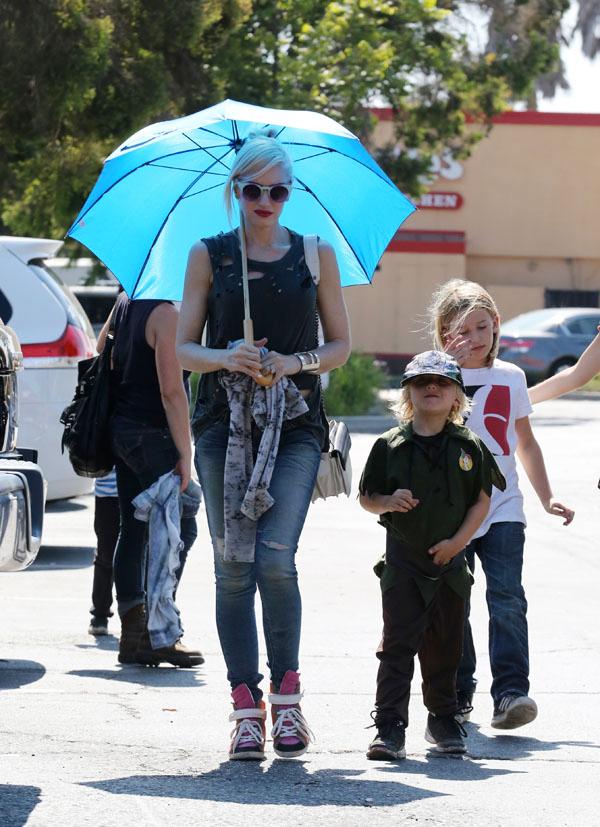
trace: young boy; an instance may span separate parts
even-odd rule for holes
[[[425,737],[439,753],[465,753],[464,730],[454,717],[457,710],[456,673],[462,650],[464,609],[472,578],[465,562],[464,549],[488,512],[492,484],[503,489],[504,481],[491,454],[479,439],[461,424],[468,405],[458,363],[444,352],[430,351],[417,355],[407,366],[402,381],[402,399],[396,410],[400,424],[378,438],[371,451],[360,482],[360,503],[367,511],[381,516],[379,522],[387,529],[385,561],[379,565],[383,608],[383,636],[377,652],[379,661],[374,719],[378,734],[368,748],[367,757],[374,760],[393,760],[405,757],[405,733],[414,660],[417,653],[421,664],[423,699],[429,712]]]
[[[454,279],[441,286],[434,296],[430,310],[435,344],[455,357],[461,366],[463,378],[471,403],[468,424],[493,453],[506,480],[506,491],[494,492],[487,517],[474,535],[466,553],[468,565],[474,571],[475,555],[479,558],[486,582],[486,597],[489,613],[489,653],[492,678],[491,693],[494,703],[491,726],[498,729],[513,729],[531,722],[537,715],[537,705],[529,695],[529,661],[527,603],[522,583],[522,573],[526,522],[516,463],[517,455],[545,510],[550,514],[560,517],[567,526],[573,519],[574,511],[554,498],[541,450],[530,425],[529,415],[532,411],[523,370],[498,358],[500,323],[498,310],[491,295],[476,282]],[[476,660],[467,604],[463,655],[457,678],[459,706],[458,718],[461,723],[469,719],[475,685]]]

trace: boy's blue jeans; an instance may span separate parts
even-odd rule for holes
[[[247,684],[256,701],[261,699],[257,626],[254,606],[257,587],[260,594],[267,656],[273,684],[278,687],[286,671],[298,669],[301,617],[301,603],[295,559],[298,542],[311,499],[320,460],[321,450],[315,435],[300,427],[282,432],[278,453],[269,489],[276,503],[258,520],[254,562],[227,562],[223,560],[224,524],[224,508],[223,489],[225,458],[228,438],[228,425],[219,421],[201,433],[196,442],[195,462],[203,493],[214,553],[216,584],[216,621],[221,646],[227,667],[227,676],[232,688],[242,683]]]
[[[519,522],[494,522],[485,535],[472,541],[466,548],[466,556],[470,569],[474,570],[475,555],[479,558],[486,580],[486,597],[489,614],[489,654],[492,677],[491,694],[496,704],[505,694],[527,695],[529,691],[529,652],[528,648],[527,603],[521,582],[524,542],[524,525]],[[476,685],[475,674],[476,658],[469,618],[470,605],[467,601],[465,608],[465,622],[463,654],[457,677],[457,691],[462,692],[472,692]]]

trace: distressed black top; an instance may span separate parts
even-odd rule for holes
[[[249,280],[250,314],[253,320],[255,339],[268,338],[267,348],[283,354],[313,350],[318,346],[317,289],[305,260],[303,237],[289,229],[290,247],[281,259],[270,262],[248,259],[248,272],[263,274]],[[243,338],[244,305],[242,283],[241,254],[237,232],[232,232],[202,239],[208,248],[213,274],[212,284],[208,296],[206,346],[210,348],[226,348],[229,342]],[[221,370],[201,375],[192,422],[195,437],[216,421],[227,421],[229,416],[227,397],[220,381]],[[317,375],[301,373],[290,377],[300,390],[310,390],[306,400],[309,409],[307,413],[284,424],[284,429],[301,426],[311,428],[320,443],[324,444],[326,433],[320,380]]]

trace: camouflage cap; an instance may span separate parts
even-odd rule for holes
[[[405,369],[401,383],[402,387],[406,385],[410,380],[418,376],[425,375],[437,375],[447,377],[456,383],[464,391],[465,389],[460,368],[456,360],[448,354],[442,351],[431,350],[416,355],[408,364]]]

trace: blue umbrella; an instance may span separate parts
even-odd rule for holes
[[[129,138],[107,158],[99,178],[67,235],[83,243],[113,272],[131,298],[181,300],[188,249],[201,238],[230,230],[223,203],[223,188],[235,156],[250,131],[268,126],[276,127],[278,140],[287,149],[294,166],[293,194],[285,209],[285,223],[301,234],[316,233],[334,246],[344,286],[370,282],[379,259],[399,226],[416,208],[398,189],[353,134],[333,120],[315,112],[270,109],[228,100],[200,112],[146,127]]]

